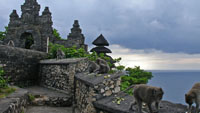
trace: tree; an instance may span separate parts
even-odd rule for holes
[[[58,39],[62,39],[59,33],[57,32],[59,31],[54,28],[53,31],[53,35]]]
[[[6,36],[8,28],[9,27],[5,26],[5,31],[0,31],[0,40],[3,40]]]

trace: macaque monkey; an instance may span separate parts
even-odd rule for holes
[[[155,87],[146,85],[147,84],[138,84],[140,85],[135,85],[133,89],[133,95],[136,101],[136,103],[138,106],[138,112],[141,113],[142,113],[142,102],[146,103],[149,109],[149,112],[152,113],[153,113],[152,109],[152,105],[151,107],[152,103],[156,102],[155,103],[155,104],[157,111],[155,112],[158,112],[159,108],[159,104],[162,98],[164,93],[162,89],[162,88]],[[131,107],[132,109],[132,106]]]
[[[110,68],[108,64],[104,59],[98,58],[96,61],[96,63],[100,66],[99,73],[100,74],[108,73],[110,70]]]
[[[195,83],[192,88],[191,88],[187,94],[185,94],[185,102],[190,105],[189,106],[188,112],[191,113],[192,113],[192,104],[195,103],[196,105],[195,113],[198,113],[199,109],[200,99],[200,83]]]
[[[89,61],[89,64],[88,69],[89,73],[97,73],[98,75],[100,68],[100,66],[96,63],[93,61]]]

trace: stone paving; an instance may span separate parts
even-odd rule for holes
[[[40,106],[32,106],[28,107],[28,108],[26,112],[27,113],[72,113],[72,108],[70,107],[54,107]]]

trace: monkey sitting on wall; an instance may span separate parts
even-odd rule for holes
[[[141,113],[142,113],[142,102],[146,103],[149,109],[149,112],[152,113],[153,113],[152,109],[152,105],[151,107],[152,103],[156,102],[155,103],[155,104],[157,111],[155,112],[158,112],[159,108],[159,104],[162,99],[164,93],[162,89],[162,88],[155,87],[146,85],[147,84],[138,84],[140,85],[135,85],[133,89],[133,95],[136,101],[136,103],[138,106],[138,112]],[[132,105],[134,104],[132,104],[130,109],[132,109]]]
[[[110,70],[110,68],[107,62],[104,60],[100,58],[97,58],[96,63],[100,66],[99,73],[100,74],[108,73]]]
[[[93,61],[90,61],[89,59],[89,64],[88,69],[89,73],[97,73],[95,74],[99,73],[100,67],[98,64]]]
[[[199,109],[200,99],[200,83],[195,83],[192,88],[191,88],[187,94],[185,94],[185,101],[188,105],[189,103],[189,106],[188,113],[192,113],[192,104],[195,103],[196,105],[195,113],[198,113]]]
[[[104,60],[100,58],[98,58],[98,60],[97,58],[95,62],[93,61],[89,61],[89,64],[88,69],[89,73],[94,73],[101,74],[108,73],[110,70],[110,68],[107,62]]]

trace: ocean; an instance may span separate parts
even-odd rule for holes
[[[164,95],[163,100],[164,100],[170,101],[174,103],[178,103],[185,104],[186,106],[185,99],[185,93],[186,93],[190,90],[194,83],[199,82],[200,82],[200,70],[198,71],[150,71],[153,73],[154,77],[150,80],[149,80],[148,84],[154,86],[161,87],[164,91]]]

